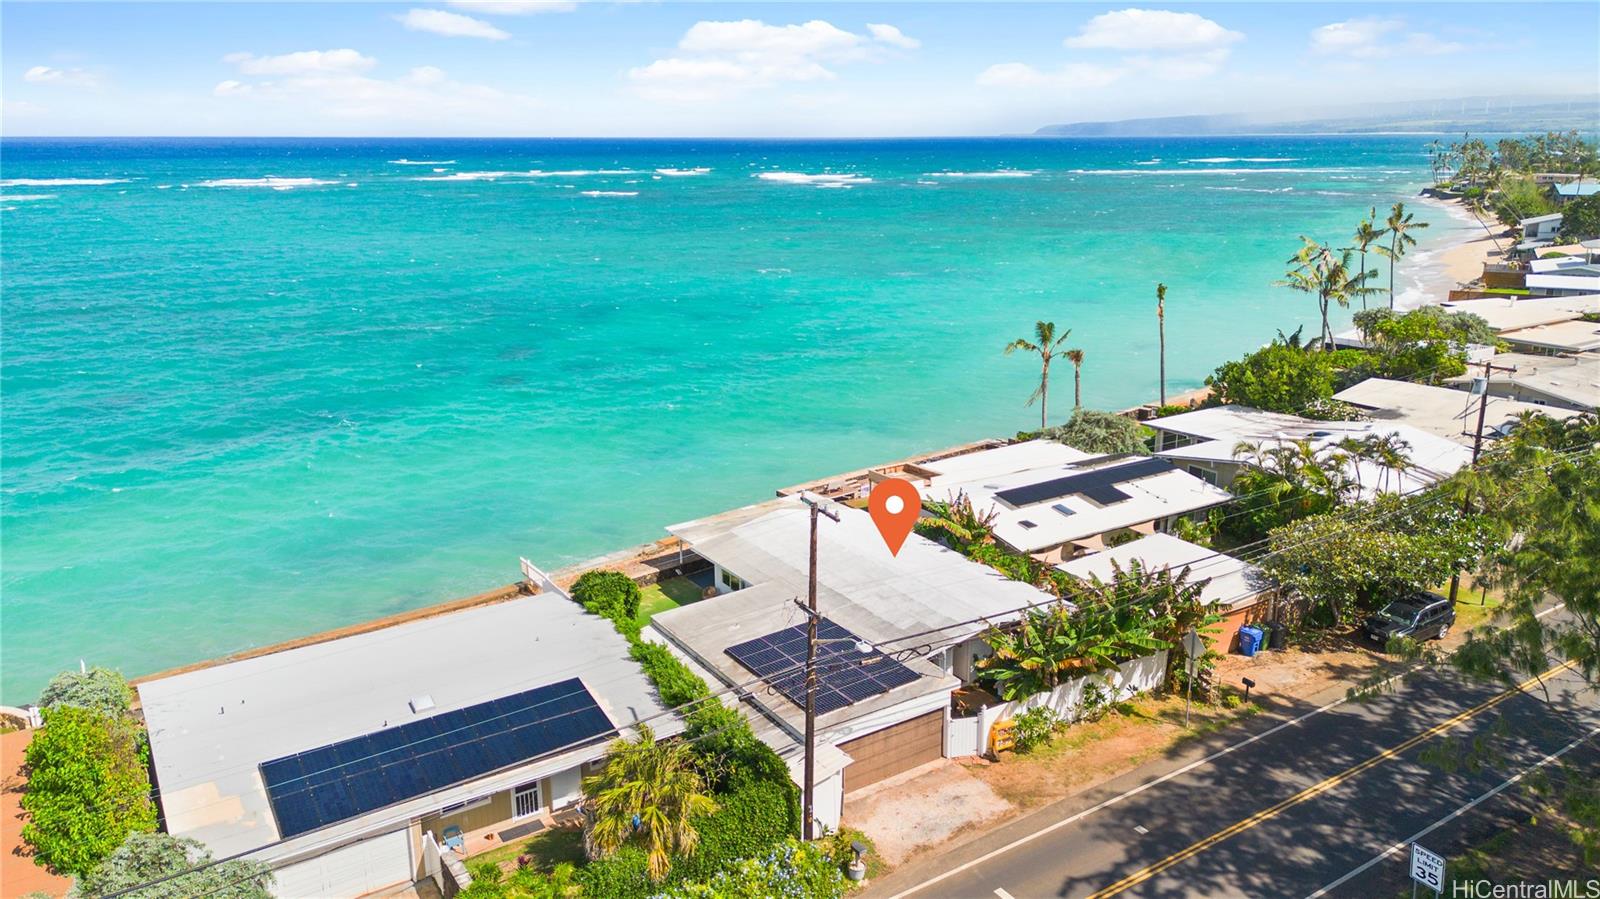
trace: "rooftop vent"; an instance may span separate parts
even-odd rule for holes
[[[409,705],[413,713],[420,713],[431,710],[435,708],[435,704],[430,694],[423,694],[413,698],[409,701]]]

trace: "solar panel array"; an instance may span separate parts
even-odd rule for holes
[[[818,623],[816,714],[825,714],[919,680],[919,674],[875,649],[868,653],[860,653],[856,647],[860,637],[827,618],[821,618]],[[727,648],[726,653],[798,706],[804,706],[806,690],[805,662],[807,650],[807,625],[798,625]]]
[[[1174,465],[1165,459],[1149,458],[1135,462],[1100,469],[1000,491],[995,496],[1012,507],[1017,508],[1076,494],[1082,494],[1103,505],[1107,505],[1128,499],[1128,495],[1117,489],[1115,485],[1175,469]]]
[[[286,838],[486,774],[559,748],[603,741],[613,725],[581,681],[575,678],[261,763],[260,770],[281,836]]]

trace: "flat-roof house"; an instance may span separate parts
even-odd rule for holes
[[[1507,352],[1498,354],[1493,359],[1496,365],[1516,370],[1509,372],[1491,371],[1488,390],[1490,396],[1507,398],[1542,407],[1541,411],[1556,415],[1555,409],[1586,411],[1600,410],[1600,353],[1585,353],[1574,355],[1546,355]],[[1474,378],[1482,374],[1470,372],[1448,380],[1448,384],[1461,388],[1469,387]]]
[[[1124,532],[1148,533],[1169,530],[1177,518],[1198,514],[1233,499],[1230,493],[1161,459],[1133,456],[1098,456],[1077,461],[964,480],[944,480],[928,489],[928,499],[945,500],[964,493],[978,513],[995,513],[992,534],[1002,544],[1050,564],[1103,548],[1108,537]]]
[[[1560,212],[1523,219],[1518,223],[1524,240],[1548,240],[1554,238],[1559,231],[1563,217]]]
[[[1480,317],[1498,334],[1513,330],[1574,320],[1591,313],[1600,312],[1600,294],[1545,297],[1484,298],[1446,302],[1443,307],[1450,311],[1471,313]]]
[[[1600,323],[1577,319],[1568,321],[1501,332],[1499,336],[1514,351],[1531,354],[1573,354],[1600,351]]]
[[[159,678],[136,686],[148,729],[159,804],[169,832],[201,841],[219,858],[244,854],[275,866],[277,894],[288,897],[354,896],[413,881],[424,875],[428,842],[444,846],[448,829],[468,842],[494,831],[530,832],[581,798],[581,777],[619,730],[646,720],[660,737],[682,732],[682,721],[666,711],[612,624],[585,611],[547,582],[545,592]]]
[[[1258,567],[1235,557],[1185,541],[1172,535],[1157,533],[1059,564],[1055,568],[1082,580],[1096,578],[1105,583],[1111,582],[1119,566],[1125,570],[1136,561],[1147,571],[1171,570],[1175,573],[1187,570],[1189,583],[1206,582],[1200,597],[1223,616],[1223,620],[1209,629],[1208,635],[1225,650],[1235,647],[1238,628],[1255,620],[1268,620],[1272,612],[1270,600],[1276,595],[1276,587]]]
[[[1590,295],[1600,293],[1600,265],[1585,263],[1580,265],[1563,266],[1552,271],[1528,274],[1525,279],[1525,285],[1531,295],[1553,297]]]
[[[1573,200],[1583,197],[1593,196],[1600,192],[1600,182],[1589,180],[1578,182],[1554,183],[1549,186],[1549,195],[1562,207]]]
[[[1095,454],[1084,452],[1055,440],[1036,439],[1013,443],[918,464],[919,471],[900,471],[897,476],[916,482],[932,498],[941,498],[947,486],[1022,472],[1047,469],[1056,466],[1066,467],[1095,458]]]
[[[1334,398],[1357,407],[1375,421],[1404,424],[1469,447],[1473,444],[1479,413],[1479,398],[1462,389],[1427,385],[1379,378],[1370,378],[1335,394]],[[1572,410],[1531,404],[1503,396],[1490,395],[1483,410],[1485,437],[1503,436],[1522,415],[1531,412],[1564,419],[1578,413]],[[1471,386],[1468,378],[1460,387]]]
[[[1053,597],[913,533],[892,556],[866,512],[834,504],[839,521],[818,521],[818,606],[822,647],[816,724],[819,752],[817,819],[836,828],[846,794],[943,756],[952,691],[972,677],[972,662],[988,651],[979,637],[990,624],[1016,619],[1027,608],[1053,601]],[[756,733],[783,757],[798,760],[804,725],[805,613],[794,603],[808,593],[809,511],[798,498],[790,497],[668,527],[696,553],[712,562],[721,595],[656,614],[643,637],[668,646],[712,683],[745,687],[742,709],[757,724]]]
[[[1358,486],[1361,498],[1370,498],[1381,492],[1408,493],[1425,487],[1451,475],[1470,461],[1470,448],[1406,424],[1378,421],[1320,421],[1235,405],[1208,408],[1145,422],[1157,432],[1158,456],[1228,486],[1249,461],[1249,456],[1235,456],[1235,449],[1241,444],[1264,447],[1307,439],[1319,450],[1349,439],[1393,435],[1407,443],[1409,466],[1400,472],[1368,460],[1347,460],[1346,471]]]

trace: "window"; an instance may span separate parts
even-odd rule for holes
[[[486,805],[491,801],[492,796],[482,796],[446,806],[440,810],[439,815],[444,816],[451,815]]]
[[[1189,465],[1187,468],[1188,473],[1214,486],[1219,482],[1216,473],[1208,469],[1193,465]]]
[[[730,589],[736,591],[744,588],[747,584],[742,579],[725,569],[721,569],[720,579],[722,583]]]

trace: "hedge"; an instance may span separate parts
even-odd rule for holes
[[[592,570],[581,575],[571,589],[571,596],[589,611],[612,621],[620,626],[624,621],[631,621],[637,616],[642,599],[641,591],[633,580],[621,572],[610,570]]]

